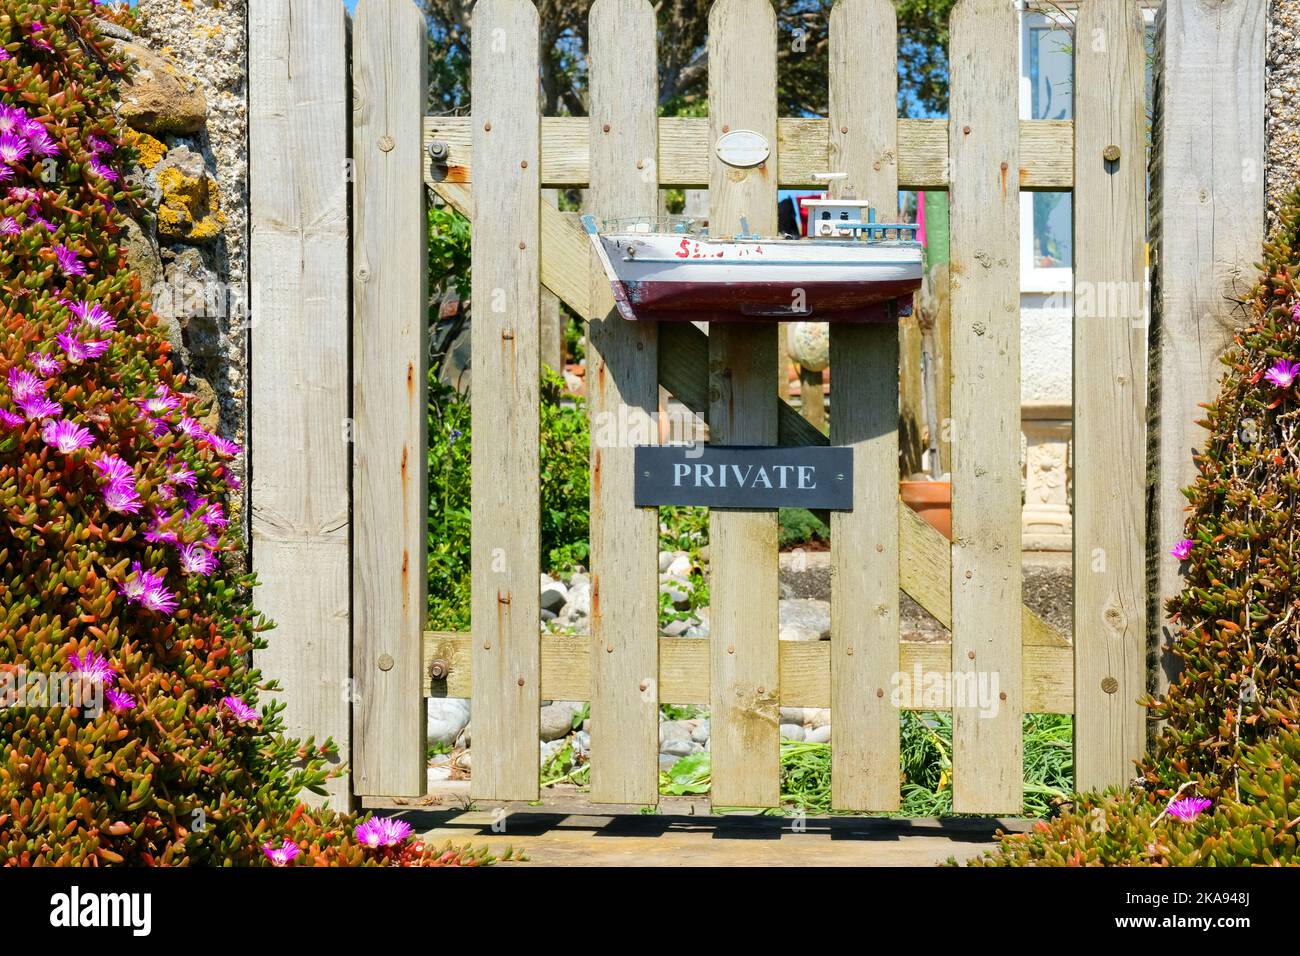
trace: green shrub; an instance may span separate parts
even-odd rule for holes
[[[203,411],[171,368],[169,346],[124,253],[126,218],[142,197],[121,185],[134,136],[114,119],[114,82],[128,68],[90,25],[99,16],[129,22],[129,14],[83,0],[0,0],[0,333],[0,704],[0,865],[209,864],[319,864],[487,862],[484,856],[450,848],[439,851],[401,840],[377,852],[359,844],[351,817],[306,810],[298,795],[322,785],[333,743],[285,738],[279,702],[258,706],[264,679],[249,663],[268,625],[248,604],[253,581],[222,560],[241,547],[223,512],[238,447],[198,425]],[[42,697],[38,680],[80,692],[83,698]]]
[[[429,626],[435,630],[470,630],[470,509],[471,505],[470,400],[431,377],[428,422],[430,508],[428,536]],[[542,372],[540,393],[541,543],[543,565],[550,571],[563,571],[587,562],[589,551],[588,500],[588,429],[584,402],[563,396],[563,379],[549,370]]]

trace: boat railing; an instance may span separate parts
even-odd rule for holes
[[[601,222],[600,231],[606,233],[636,233],[657,234],[668,233],[690,235],[700,235],[704,231],[700,221],[692,217],[677,215],[649,216],[605,219]]]

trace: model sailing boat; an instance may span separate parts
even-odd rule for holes
[[[709,237],[692,218],[680,217],[610,220],[601,224],[592,216],[581,217],[611,283],[618,310],[625,319],[639,321],[776,321],[887,322],[910,313],[913,294],[922,280],[922,249],[914,224],[878,223],[868,201],[851,199],[803,199],[809,211],[811,237],[800,239],[763,237],[751,234],[742,219],[742,233],[731,238]]]

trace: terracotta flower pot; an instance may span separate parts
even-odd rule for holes
[[[902,480],[900,484],[900,494],[903,501],[916,512],[930,525],[950,540],[952,536],[952,493],[950,481],[916,481]]]

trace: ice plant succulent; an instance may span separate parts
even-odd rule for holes
[[[437,851],[406,842],[380,855],[357,843],[352,817],[308,808],[299,797],[304,790],[322,791],[338,753],[332,742],[290,740],[279,711],[258,698],[265,681],[251,663],[269,625],[250,605],[254,580],[221,556],[241,550],[229,520],[232,469],[240,449],[219,434],[171,361],[169,343],[126,256],[129,218],[144,214],[146,197],[131,174],[139,140],[116,117],[115,92],[133,67],[98,31],[100,22],[131,23],[127,6],[98,6],[87,0],[0,0],[0,438],[0,663],[36,673],[98,676],[105,707],[0,708],[0,865],[431,865],[488,863],[486,855],[452,847]]]

